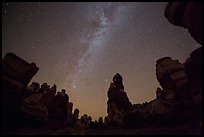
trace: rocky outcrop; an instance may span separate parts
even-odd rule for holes
[[[157,79],[161,86],[161,88],[157,88],[156,93],[156,99],[140,104],[131,104],[125,92],[124,91],[124,87],[122,83],[122,77],[118,74],[115,75],[108,91],[108,116],[105,117],[105,125],[107,126],[118,125],[116,126],[135,127],[141,127],[145,126],[162,125],[168,126],[173,124],[190,123],[193,121],[201,121],[202,107],[202,82],[201,75],[202,71],[201,62],[202,48],[198,48],[190,54],[190,57],[182,64],[177,60],[173,60],[169,57],[165,57],[157,60],[156,63],[156,75]]]
[[[60,93],[58,90],[57,94],[54,99],[51,106],[52,106],[53,112],[51,117],[55,119],[57,119],[66,120],[67,116],[67,107],[69,100],[69,98],[67,94],[66,94],[64,89],[62,89]]]
[[[24,92],[24,99],[22,109],[24,113],[24,115],[28,120],[28,118],[32,121],[39,121],[44,122],[49,120],[50,119],[53,112],[54,111],[52,107],[53,107],[52,104],[55,98],[56,88],[57,88],[56,85],[53,85],[50,89],[50,87],[47,83],[43,83],[39,89],[39,84],[36,82],[34,82],[26,88]]]
[[[37,73],[38,69],[38,67],[34,64],[36,63],[29,63],[12,53],[7,53],[4,57],[2,61],[2,87],[1,94],[2,100],[1,98],[2,104],[2,114],[3,124],[9,124],[13,125],[15,123],[21,123],[20,119],[22,119],[22,113],[21,109],[22,97],[23,91],[24,89],[30,81],[33,76]]]
[[[72,114],[73,108],[73,103],[72,102],[68,102],[67,109],[67,124],[70,125],[71,125],[72,121],[73,113]]]
[[[89,127],[91,122],[92,122],[92,120],[91,116],[89,116],[86,114],[85,114],[82,116],[81,117],[79,121],[78,126],[82,128],[88,128]]]
[[[75,108],[74,113],[72,116],[72,126],[76,126],[76,124],[79,118],[79,111],[80,110],[76,109]]]
[[[157,79],[159,82],[165,94],[164,100],[163,102],[168,105],[172,105],[179,104],[178,102],[182,103],[186,101],[189,102],[190,94],[189,87],[188,89],[189,82],[186,75],[185,70],[185,66],[182,64],[177,60],[173,60],[169,57],[165,57],[155,61],[157,62],[156,67],[156,73]]]
[[[186,77],[184,66],[185,65],[181,64],[178,60],[173,60],[169,57],[165,57],[155,61],[157,62],[156,67],[156,73],[157,79],[164,90],[175,89],[181,87],[187,83],[188,81]]]
[[[2,87],[3,85],[2,92],[2,113],[3,123],[4,127],[7,123],[9,127],[10,126],[16,124],[25,124],[31,125],[35,123],[41,124],[42,123],[48,123],[51,121],[60,121],[57,123],[61,123],[70,125],[74,125],[74,123],[78,119],[78,115],[79,111],[77,111],[72,115],[73,103],[69,102],[69,97],[66,93],[65,89],[62,89],[60,93],[59,90],[56,95],[57,87],[55,84],[51,87],[47,83],[43,83],[40,87],[40,84],[36,82],[32,82],[28,87],[27,85],[33,76],[37,73],[38,69],[34,63],[30,64],[12,53],[8,53],[3,59],[3,63],[2,70],[3,68]]]
[[[57,88],[58,87],[54,84],[51,88],[46,88],[50,86],[47,86],[47,83],[45,83],[41,85],[41,88],[45,88],[44,89],[44,93],[43,90],[40,90],[40,91],[43,95],[41,101],[46,107],[48,111],[48,115],[49,119],[52,119],[52,115],[54,112],[53,108],[53,104],[55,100],[55,96]],[[44,87],[43,86],[44,84]]]
[[[187,114],[191,115],[191,119],[195,119],[196,118],[200,120],[201,120],[202,106],[202,53],[202,47],[200,47],[192,52],[187,60],[183,63],[186,76],[188,80],[187,84],[181,89],[177,90],[177,94],[179,105],[178,110],[182,108],[181,107],[185,109]],[[165,16],[168,20],[168,21],[174,25],[183,27],[188,29],[188,30],[191,35],[196,41],[197,42],[202,45],[202,3],[200,2],[169,2],[165,10]]]
[[[123,125],[123,120],[126,114],[131,110],[132,106],[131,102],[129,100],[125,91],[124,92],[123,80],[122,82],[122,77],[121,75],[117,73],[113,78],[113,81],[110,86],[108,92],[108,100],[107,104],[108,106],[107,110],[108,114],[107,120],[109,125]]]
[[[168,20],[171,23],[176,26],[180,26],[188,29],[188,30],[191,35],[198,43],[202,44],[202,3],[200,2],[169,2],[165,10],[165,16]]]
[[[6,54],[2,61],[2,69],[3,75],[2,79],[5,80],[9,81],[10,83],[14,85],[18,85],[24,87],[26,87],[32,78],[37,72],[39,69],[34,62],[30,63],[29,63],[14,54],[9,52],[9,53]]]
[[[190,81],[188,86],[190,91],[190,94],[192,102],[192,109],[195,114],[201,116],[202,112],[202,47],[199,48],[195,50],[191,53],[189,58],[184,62],[185,67],[185,71],[188,79]]]

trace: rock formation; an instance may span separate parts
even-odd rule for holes
[[[7,53],[4,57],[2,61],[2,88],[1,92],[2,102],[2,114],[3,124],[11,124],[18,123],[22,122],[20,120],[22,116],[21,107],[23,90],[27,85],[30,81],[33,76],[37,73],[38,69],[38,67],[34,64],[36,63],[29,63],[12,53]]]
[[[81,118],[80,118],[78,126],[80,126],[82,128],[88,128],[89,127],[91,122],[92,122],[92,120],[91,116],[86,115],[88,114],[83,114],[85,115],[81,116]]]
[[[40,84],[36,82],[32,82],[28,87],[28,84],[33,76],[36,74],[39,68],[33,63],[30,64],[19,57],[12,53],[7,53],[2,62],[3,64],[2,68],[3,72],[2,82],[3,80],[2,99],[3,125],[6,126],[6,125],[10,126],[15,124],[19,125],[25,123],[29,125],[36,124],[49,123],[49,121],[58,121],[65,124],[72,125],[77,121],[78,117],[79,110],[77,108],[74,113],[72,115],[73,103],[69,102],[69,97],[66,93],[65,89],[62,89],[60,93],[59,90],[56,95],[57,87],[55,84],[51,87],[47,83],[43,83],[40,87]]]
[[[80,110],[76,109],[75,108],[74,113],[72,116],[72,126],[76,126],[76,124],[79,118],[79,111]]]
[[[72,119],[73,115],[72,110],[73,112],[73,103],[72,102],[68,102],[67,109],[67,124],[70,125],[72,124]]]
[[[189,58],[184,62],[186,75],[189,81],[190,81],[188,87],[190,91],[190,95],[192,102],[192,110],[194,111],[195,115],[200,115],[201,117],[202,111],[202,47],[199,48],[195,50],[191,53]]]
[[[173,60],[169,57],[165,57],[155,61],[157,62],[156,67],[156,73],[157,79],[162,87],[162,88],[166,90],[167,89],[175,89],[180,87],[187,83],[187,80],[184,68],[184,65],[182,64],[177,60]]]
[[[202,3],[200,2],[169,2],[165,10],[165,16],[168,20],[171,23],[176,26],[180,26],[188,29],[188,30],[191,35],[198,43],[202,44]]]
[[[187,59],[184,63],[185,67],[185,71],[188,79],[190,79],[188,80],[192,82],[197,81],[201,81],[202,77],[203,76],[199,74],[202,74],[202,47],[199,48],[195,50],[191,53],[189,58],[187,58]]]
[[[174,104],[176,103],[176,101],[182,100],[189,97],[189,92],[188,88],[186,88],[188,84],[189,83],[185,72],[185,68],[183,64],[182,64],[177,60],[173,60],[169,57],[165,57],[155,61],[157,62],[156,67],[156,73],[157,79],[159,82],[163,90],[165,95],[164,100],[165,100],[164,102],[169,104],[170,106],[170,102]]]
[[[124,91],[124,87],[122,81],[122,77],[118,73],[114,76],[113,81],[110,86],[108,92],[108,116],[105,117],[105,126],[112,126],[139,127],[157,125],[165,125],[180,124],[185,122],[189,123],[193,121],[201,121],[202,107],[202,82],[201,75],[202,69],[201,64],[202,48],[198,48],[190,54],[190,57],[182,64],[177,60],[173,60],[169,57],[164,57],[156,61],[156,75],[157,79],[161,86],[161,88],[157,88],[156,93],[156,99],[146,102],[142,104],[134,104],[132,105]]]
[[[39,69],[33,62],[31,63],[30,64],[21,58],[10,52],[6,54],[2,61],[2,69],[3,75],[2,79],[5,81],[9,81],[11,84],[16,85],[20,87],[26,87],[32,78],[37,72]]]
[[[66,94],[64,89],[62,89],[60,93],[58,90],[57,94],[54,99],[52,103],[51,104],[53,112],[51,117],[54,119],[58,119],[65,120],[67,117],[67,107],[69,100],[69,98],[67,94]]]
[[[178,96],[182,100],[180,103],[182,107],[184,104],[188,104],[187,106],[188,110],[193,110],[190,112],[194,113],[193,117],[200,117],[197,119],[200,119],[202,111],[202,58],[202,47],[200,47],[192,52],[187,60],[183,63],[185,68],[185,73],[188,80],[188,84],[184,86],[183,90],[177,90],[179,91]],[[165,10],[165,16],[168,20],[168,21],[174,25],[183,27],[188,29],[188,30],[191,35],[196,41],[197,42],[202,45],[202,3],[200,2],[169,2]]]
[[[108,92],[108,100],[107,104],[108,106],[107,110],[108,114],[108,121],[109,125],[123,125],[123,120],[128,111],[130,111],[132,106],[131,102],[129,100],[125,91],[124,92],[123,80],[122,82],[122,77],[121,75],[117,73],[113,78],[113,81],[110,86]]]

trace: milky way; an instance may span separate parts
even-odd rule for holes
[[[94,73],[95,67],[93,66],[98,66],[100,62],[98,62],[98,59],[102,53],[103,56],[104,52],[103,49],[106,48],[107,44],[105,44],[105,40],[106,41],[110,38],[109,35],[109,27],[112,25],[116,25],[117,19],[119,18],[117,12],[119,11],[118,9],[120,8],[119,5],[115,6],[113,4],[109,3],[108,4],[102,5],[97,4],[96,7],[100,8],[95,11],[91,11],[91,12],[95,12],[95,15],[93,16],[98,16],[98,24],[94,31],[93,32],[83,33],[84,35],[79,38],[79,39],[83,45],[84,43],[88,45],[88,49],[84,52],[82,56],[78,61],[78,63],[74,73],[72,75],[74,76],[68,76],[67,79],[69,79],[70,78],[72,82],[71,87],[74,88],[82,88],[79,84],[82,79],[83,82],[83,78],[85,78],[92,73]],[[65,85],[67,84],[65,80]]]
[[[50,85],[57,84],[57,90],[65,88],[75,108],[80,109],[80,115],[86,113],[96,119],[101,116],[106,116],[107,91],[115,73],[120,73],[123,77],[125,89],[129,98],[132,103],[141,103],[154,99],[156,89],[159,85],[156,79],[156,74],[155,61],[160,58],[165,56],[169,56],[183,63],[190,53],[199,46],[190,35],[186,29],[174,26],[168,22],[164,15],[164,10],[167,3],[150,2],[118,3],[62,3],[41,3],[3,3],[2,10],[2,58],[8,52],[12,52],[30,62],[35,62],[40,69],[31,81],[36,81],[42,84],[46,82]]]

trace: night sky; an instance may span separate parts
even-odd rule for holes
[[[120,73],[123,77],[123,81],[126,93],[132,103],[142,103],[156,98],[156,88],[160,86],[156,78],[156,60],[165,56],[169,56],[173,59],[177,59],[182,63],[194,49],[200,47],[190,35],[185,28],[173,26],[164,16],[164,10],[167,2],[157,2],[113,3],[70,3],[66,2],[52,3],[42,3],[38,2],[34,3],[28,2],[20,3],[2,3],[2,59],[7,52],[12,52],[29,62],[34,62],[40,69],[30,82],[36,81],[41,84],[45,82],[51,86],[56,83],[58,92],[64,87],[67,93],[74,104],[74,108],[80,109],[80,116],[85,113],[92,116],[93,119],[98,119],[98,117],[107,115],[107,92],[113,77],[116,73]]]

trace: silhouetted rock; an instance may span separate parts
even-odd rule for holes
[[[67,109],[67,122],[68,126],[71,126],[73,115],[72,113],[73,109],[73,103],[72,102],[68,102]]]
[[[46,84],[48,83],[44,83],[40,86],[42,87],[37,91],[44,94],[48,92],[50,89],[50,85]]]
[[[62,89],[62,92],[59,92],[58,90],[57,94],[53,100],[52,104],[51,102],[52,110],[53,110],[51,115],[50,116],[51,118],[56,119],[66,120],[67,118],[67,107],[69,100],[69,98],[67,94],[66,94],[64,89]]]
[[[2,81],[2,110],[3,114],[2,118],[3,122],[2,124],[3,128],[9,128],[13,127],[14,129],[20,126],[27,126],[31,128],[34,126],[40,127],[46,125],[45,127],[55,128],[55,129],[64,127],[65,126],[75,126],[78,120],[79,114],[79,110],[76,108],[74,114],[72,114],[73,104],[72,102],[69,102],[69,96],[65,92],[65,88],[56,94],[57,88],[55,84],[51,87],[47,83],[43,83],[40,87],[40,84],[36,82],[32,82],[28,87],[27,85],[33,76],[37,73],[38,69],[34,63],[30,64],[18,57],[12,53],[8,53],[2,60],[3,66],[2,65],[3,72]],[[87,117],[88,121],[91,117]]]
[[[171,23],[176,26],[180,26],[186,28],[187,28],[191,35],[198,43],[202,44],[202,3],[200,2],[169,2],[165,10],[165,16],[168,20]]]
[[[4,57],[2,61],[2,88],[1,92],[2,102],[2,115],[3,123],[6,124],[12,123],[13,124],[16,122],[20,123],[22,118],[21,104],[22,100],[23,89],[25,88],[30,81],[33,76],[37,73],[38,69],[38,67],[34,64],[36,63],[29,63],[12,53],[7,53]]]
[[[157,88],[156,93],[156,99],[146,102],[142,104],[133,104],[131,109],[125,111],[126,113],[122,112],[119,106],[124,106],[116,101],[119,98],[117,93],[119,93],[114,83],[111,83],[108,93],[109,100],[108,101],[108,115],[105,119],[105,124],[110,126],[111,125],[123,125],[126,127],[136,127],[159,126],[168,126],[178,124],[195,122],[199,123],[201,119],[202,109],[202,87],[201,74],[202,70],[201,65],[201,47],[192,52],[190,56],[184,64],[182,64],[177,60],[173,60],[169,57],[165,57],[160,59],[156,61],[156,73],[157,79],[160,84],[162,88]],[[123,102],[122,99],[120,99],[120,102]]]
[[[83,114],[85,115],[81,116],[80,120],[80,124],[77,126],[80,126],[82,128],[88,128],[92,120],[91,116],[88,116],[87,114]]]
[[[124,91],[123,80],[122,82],[122,77],[121,75],[117,73],[113,78],[113,83],[111,83],[111,84],[108,91],[108,103],[107,101],[108,106],[107,110],[108,114],[108,120],[107,120],[109,124],[107,125],[118,125],[122,126],[123,124],[123,119],[126,114],[131,110],[132,105],[127,96],[126,92]]]
[[[26,87],[23,92],[23,98],[26,98],[36,93],[36,91],[37,93],[40,88],[40,84],[36,82],[32,82],[32,84]]]
[[[73,119],[75,119],[75,120],[79,118],[79,110],[77,109],[74,110]]]
[[[116,73],[116,74],[113,78],[114,85],[119,89],[125,90],[124,89],[122,76],[118,73]]]
[[[199,118],[197,119],[201,119],[202,111],[202,47],[199,48],[195,50],[191,53],[189,58],[185,61],[184,66],[185,64],[185,70],[187,77],[190,82],[189,81],[188,88],[190,89],[190,93],[192,104],[191,108],[196,116]]]
[[[14,81],[15,81],[17,85],[17,83],[22,85],[23,87],[27,86],[27,85],[35,74],[36,74],[39,69],[40,68],[36,67],[35,63],[32,63],[30,64],[21,58],[10,52],[6,54],[2,61],[2,67],[3,75],[3,79],[5,78],[7,80],[9,79],[14,82],[12,83],[15,84]]]
[[[202,106],[202,62],[202,48],[198,48],[190,54],[190,57],[184,62],[186,78],[188,79],[188,82],[181,87],[172,91],[176,92],[176,104],[176,109],[178,113],[182,113],[183,117],[189,117],[190,120],[194,119],[201,120]],[[202,45],[202,3],[198,2],[169,2],[165,10],[165,16],[168,20],[168,21],[174,25],[179,26],[186,28],[187,28],[191,35],[196,41]],[[181,76],[179,74],[175,74],[176,78]]]
[[[185,61],[184,66],[185,64],[185,70],[188,80],[192,82],[197,81],[201,81],[202,79],[202,74],[201,76],[202,72],[202,47],[201,47],[199,48],[198,48],[191,53],[189,58]]]
[[[57,90],[57,86],[54,84],[50,89],[50,93],[54,95],[55,95]]]
[[[80,110],[76,109],[75,108],[74,113],[72,116],[72,125],[75,126],[76,126],[76,124],[79,118],[79,111]]]
[[[41,91],[43,94],[41,101],[47,108],[48,110],[48,115],[49,119],[52,119],[53,113],[54,115],[55,111],[53,108],[53,103],[56,103],[54,102],[55,100],[55,96],[57,88],[58,87],[54,84],[50,89],[49,86],[46,84],[43,85],[45,86],[41,85]]]

